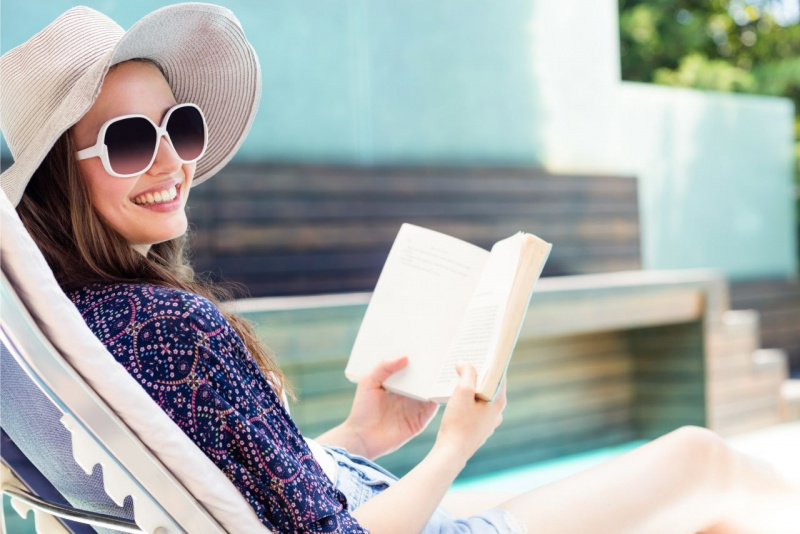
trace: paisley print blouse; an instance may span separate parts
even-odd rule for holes
[[[96,284],[68,294],[90,328],[114,357],[142,386],[155,401],[214,463],[222,470],[249,502],[262,522],[273,531],[282,533],[303,532],[316,533],[365,532],[349,513],[345,496],[335,488],[319,466],[284,406],[258,368],[241,339],[214,304],[193,293],[148,284]]]

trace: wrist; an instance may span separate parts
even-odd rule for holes
[[[375,455],[368,447],[369,441],[364,430],[357,425],[353,424],[348,418],[341,425],[343,432],[347,433],[349,445],[348,450],[353,453],[362,456],[371,460],[374,459]]]
[[[451,477],[451,483],[465,467],[469,456],[455,443],[444,440],[437,439],[427,456],[428,460],[447,466],[448,473],[442,474],[446,477]]]
[[[317,438],[318,442],[328,445],[342,447],[351,453],[373,459],[373,456],[367,448],[361,432],[348,420],[345,421]]]
[[[465,466],[471,455],[464,449],[462,445],[454,440],[445,438],[438,436],[429,454],[446,458],[457,468],[457,472],[460,472]]]

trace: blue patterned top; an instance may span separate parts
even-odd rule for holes
[[[212,302],[193,293],[147,284],[95,284],[69,294],[89,327],[114,357],[142,386],[153,399],[225,474],[249,502],[264,525],[276,532],[330,533],[337,532],[366,532],[349,513],[345,496],[335,488],[318,464],[284,406],[258,368],[240,337]]]

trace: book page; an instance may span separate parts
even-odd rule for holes
[[[430,397],[440,401],[449,398],[459,379],[455,367],[457,362],[471,363],[476,369],[480,385],[487,365],[497,344],[504,318],[520,255],[520,239],[519,234],[498,242],[493,247],[475,291],[471,298],[452,345],[433,385]]]
[[[403,224],[387,258],[356,339],[345,373],[349,380],[357,381],[382,360],[408,355],[409,365],[391,377],[383,384],[386,389],[418,398],[426,398],[431,385],[438,375],[439,370],[489,255],[488,251],[450,236],[409,224]]]

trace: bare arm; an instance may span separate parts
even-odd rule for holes
[[[315,438],[315,441],[323,444],[345,448],[349,452],[371,459],[375,458],[368,454],[366,445],[363,441],[358,433],[349,428],[349,423],[346,421]]]
[[[405,534],[422,531],[435,509],[466,462],[494,431],[502,420],[501,413],[506,403],[505,380],[496,399],[491,404],[475,398],[476,382],[476,371],[470,364],[458,369],[461,379],[445,410],[440,430],[433,448],[425,458],[404,477],[354,511],[352,515],[367,529],[378,534],[393,533]]]
[[[375,534],[421,532],[456,477],[466,463],[459,451],[437,443],[428,454],[416,467],[390,487],[368,501],[352,513],[353,517],[363,526]]]

